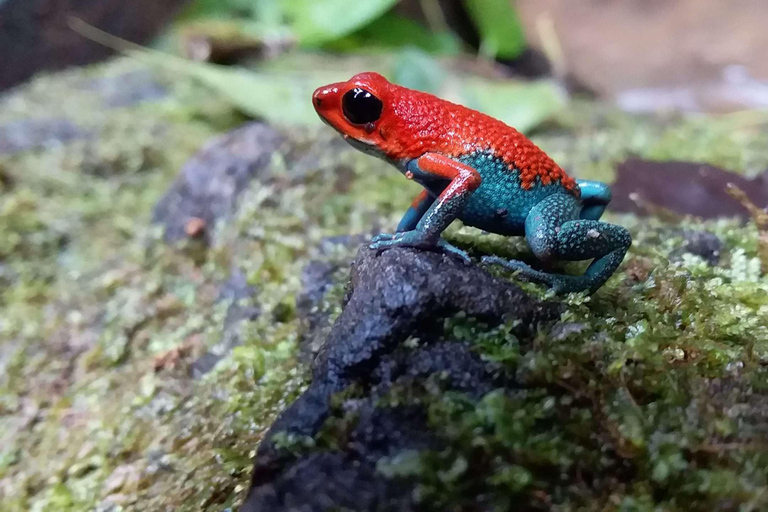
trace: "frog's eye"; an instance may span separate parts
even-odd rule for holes
[[[378,98],[368,91],[361,88],[356,88],[345,93],[342,99],[342,108],[344,116],[353,124],[363,124],[372,123],[378,120],[381,115],[383,104]]]

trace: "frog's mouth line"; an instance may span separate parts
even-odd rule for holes
[[[323,116],[319,115],[322,122],[334,129],[337,133],[339,133],[346,142],[356,149],[364,153],[381,158],[386,159],[384,153],[372,143],[368,143],[353,138],[339,129]]]
[[[384,154],[380,149],[373,144],[358,140],[353,138],[346,134],[342,134],[343,139],[354,148],[364,153],[378,157],[383,158]]]

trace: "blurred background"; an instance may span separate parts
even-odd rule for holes
[[[768,106],[768,61],[761,50],[768,47],[768,33],[764,29],[768,4],[759,0],[742,0],[737,7],[715,0],[646,1],[640,0],[516,0],[180,0],[123,2],[110,0],[95,3],[82,0],[0,0],[0,47],[3,53],[0,88],[15,86],[40,71],[90,63],[107,58],[113,50],[82,35],[94,36],[78,20],[118,37],[202,62],[245,67],[257,72],[284,75],[297,72],[312,84],[322,82],[326,75],[371,68],[387,71],[397,81],[437,92],[448,75],[464,72],[489,76],[555,77],[570,91],[605,97],[632,111],[662,110],[719,111]],[[256,76],[253,103],[239,105],[246,111],[267,116],[267,106],[254,104],[258,95],[275,93]],[[236,86],[208,77],[225,94],[237,95]],[[312,54],[311,61],[301,59]]]
[[[557,0],[228,0],[106,1],[95,3],[82,0],[0,0],[0,47],[3,53],[0,88],[15,86],[40,71],[90,63],[107,58],[114,49],[92,39],[84,23],[123,39],[203,62],[243,67],[264,73],[287,75],[297,71],[309,82],[318,83],[335,68],[354,70],[373,68],[387,72],[406,85],[439,90],[447,75],[463,72],[492,76],[555,77],[570,90],[609,98],[628,110],[696,110],[719,111],[768,106],[768,63],[760,49],[768,47],[768,35],[762,22],[768,17],[768,4],[759,0],[743,0],[737,8],[716,0],[645,1]],[[265,115],[265,105],[243,104],[243,110]],[[274,91],[254,90],[254,98]],[[236,88],[209,78],[223,88]],[[310,54],[314,66],[301,59]],[[259,81],[256,87],[269,88]]]

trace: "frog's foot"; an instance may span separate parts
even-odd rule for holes
[[[449,254],[457,256],[468,263],[472,261],[466,252],[452,245],[440,238],[435,242],[427,239],[418,231],[413,230],[391,234],[383,233],[378,235],[373,238],[369,246],[370,249],[381,251],[393,247],[411,247],[429,250],[439,249]]]
[[[503,266],[508,269],[519,272],[519,276],[529,281],[544,284],[551,288],[556,294],[583,291],[590,288],[591,282],[582,276],[570,276],[561,274],[549,273],[533,269],[524,262],[517,260],[508,260],[495,256],[483,256],[482,262],[488,264],[498,264]]]

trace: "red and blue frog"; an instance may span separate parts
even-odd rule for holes
[[[440,248],[469,261],[467,254],[441,238],[441,234],[455,219],[489,232],[510,236],[524,235],[534,255],[543,262],[593,260],[583,275],[575,276],[539,271],[520,261],[508,261],[495,256],[485,256],[482,261],[517,270],[525,278],[548,285],[557,292],[594,292],[616,271],[631,243],[630,233],[623,227],[598,221],[611,198],[609,187],[601,182],[572,179],[548,156],[518,131],[489,116],[428,94],[393,84],[377,73],[357,74],[349,80],[318,88],[313,95],[313,104],[319,116],[355,148],[389,161],[407,177],[424,187],[400,222],[394,234],[379,234],[370,243],[371,249],[382,250],[392,247]]]

